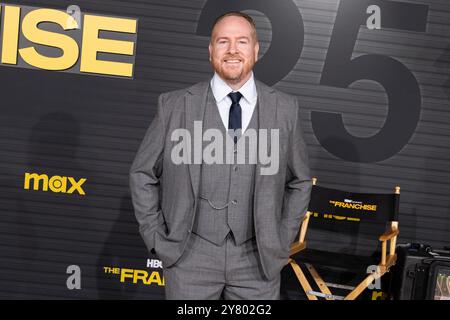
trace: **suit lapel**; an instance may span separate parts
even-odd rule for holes
[[[197,199],[199,190],[201,164],[195,162],[194,154],[200,147],[200,155],[202,155],[202,142],[199,147],[195,145],[196,141],[194,139],[194,121],[201,121],[202,125],[201,127],[203,132],[203,120],[205,111],[207,94],[209,86],[209,82],[202,82],[189,88],[185,98],[185,117],[186,121],[185,126],[191,136],[191,142],[192,146],[191,150],[192,154],[191,155],[192,163],[188,165],[191,183],[194,195],[194,199]]]
[[[259,81],[255,80],[257,91],[258,96],[259,114],[259,129],[264,129],[268,131],[267,140],[267,149],[270,154],[271,151],[271,147],[270,130],[274,128],[276,122],[277,101],[275,91],[271,88]],[[257,201],[260,190],[264,186],[263,181],[263,176],[259,173],[261,173],[261,165],[259,160],[257,161],[256,170],[254,176],[254,184],[255,188],[254,199],[254,208],[256,208],[258,201]],[[259,158],[260,139],[258,133],[258,160]],[[259,210],[255,210],[256,213]]]

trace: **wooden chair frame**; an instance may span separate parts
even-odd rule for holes
[[[337,296],[332,294],[329,287],[320,276],[315,268],[310,264],[304,264],[322,293],[318,293],[313,291],[310,284],[301,268],[294,259],[289,258],[288,262],[292,267],[306,295],[309,300],[318,300],[317,296],[323,297],[327,300],[334,300],[339,299],[350,300],[354,300],[375,280],[383,276],[396,262],[397,257],[396,248],[397,237],[399,233],[398,225],[398,221],[391,221],[390,226],[390,230],[379,236],[379,240],[382,246],[381,258],[376,271],[370,274],[355,287],[339,286],[352,291],[344,297]],[[298,242],[292,243],[290,250],[290,257],[306,248],[306,243],[305,239],[308,227],[309,220],[312,213],[308,210],[301,224]],[[400,186],[395,186],[395,193],[400,195]],[[313,185],[317,184],[317,178],[313,178]],[[387,248],[389,240],[389,254],[387,254]]]

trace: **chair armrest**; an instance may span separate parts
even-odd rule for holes
[[[305,238],[308,227],[310,217],[312,213],[308,211],[307,211],[301,222],[300,229],[299,237],[298,242],[301,243],[305,242]]]
[[[381,241],[385,241],[389,240],[393,238],[399,234],[399,230],[397,229],[391,229],[380,236],[379,239]]]
[[[291,256],[305,249],[306,247],[306,242],[297,242],[292,245],[291,244],[290,251],[290,256]]]

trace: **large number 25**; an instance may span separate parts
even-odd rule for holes
[[[344,126],[341,114],[313,111],[311,115],[312,127],[317,138],[323,147],[335,156],[345,160],[357,162],[375,162],[387,159],[398,153],[409,140],[414,132],[420,117],[421,97],[419,86],[413,74],[399,61],[387,56],[372,54],[351,59],[361,24],[365,24],[367,16],[366,10],[369,5],[377,5],[381,8],[383,28],[399,29],[425,33],[429,6],[416,4],[383,0],[341,0],[321,78],[320,84],[342,88],[346,88],[353,83],[360,80],[373,80],[383,86],[387,94],[389,103],[387,116],[384,124],[377,134],[364,138],[351,135]],[[205,36],[210,35],[212,23],[216,17],[225,12],[235,10],[257,10],[266,15],[272,26],[272,40],[270,48],[256,66],[255,71],[259,79],[271,86],[283,78],[292,70],[300,57],[303,46],[304,30],[302,17],[297,7],[292,0],[208,0],[203,9],[198,23],[197,34]]]

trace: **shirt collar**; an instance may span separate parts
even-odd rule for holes
[[[230,92],[234,91],[216,72],[210,82],[212,91],[216,101],[218,103],[224,99]],[[251,104],[255,102],[257,98],[257,92],[253,72],[252,72],[250,77],[246,83],[238,90],[247,101]]]

